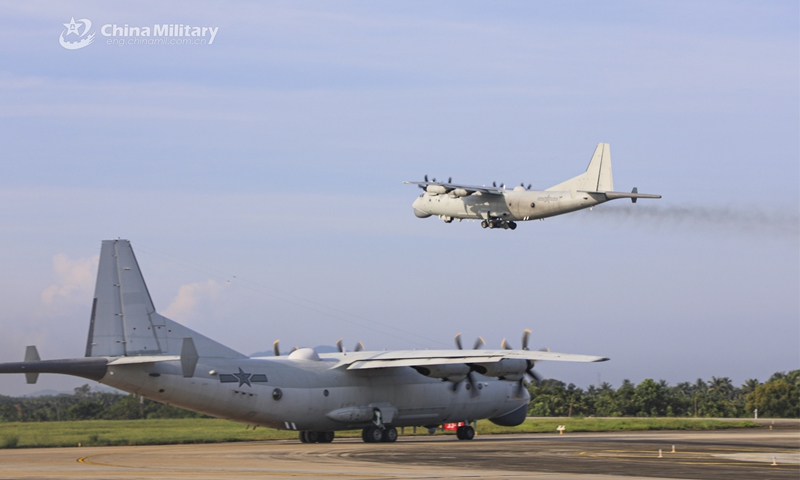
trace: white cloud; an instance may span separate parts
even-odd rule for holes
[[[48,306],[60,300],[70,303],[86,303],[91,299],[99,257],[98,255],[87,258],[71,259],[65,254],[59,253],[53,257],[53,268],[56,279],[56,283],[45,289],[41,295],[42,302]]]
[[[224,288],[223,285],[213,280],[209,280],[205,282],[197,282],[180,286],[178,294],[168,307],[161,313],[168,318],[183,324],[188,324],[198,316],[199,311],[199,307],[216,298]]]

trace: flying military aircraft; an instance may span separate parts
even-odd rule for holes
[[[451,177],[447,182],[437,182],[435,178],[429,181],[426,174],[423,182],[402,182],[417,185],[424,191],[412,204],[414,214],[421,219],[436,215],[447,223],[451,223],[454,219],[467,219],[480,220],[483,228],[517,229],[516,222],[541,219],[595,206],[613,199],[628,198],[634,203],[640,198],[661,198],[660,195],[638,193],[638,189],[634,187],[630,193],[613,191],[610,148],[608,143],[598,143],[587,169],[584,173],[542,191],[532,190],[530,183],[526,188],[523,183],[509,190],[503,183],[499,188],[494,181],[492,187],[454,184]]]
[[[458,439],[471,440],[475,433],[471,422],[487,418],[498,425],[515,426],[524,421],[529,397],[525,384],[526,378],[540,379],[532,366],[540,361],[603,362],[608,358],[528,350],[529,331],[524,332],[521,349],[514,349],[504,340],[499,350],[480,349],[484,342],[479,338],[471,350],[462,349],[460,334],[455,339],[458,350],[365,351],[359,341],[355,351],[347,351],[338,343],[340,352],[321,354],[310,348],[299,348],[282,357],[276,341],[275,356],[251,358],[158,314],[154,306],[129,240],[103,240],[84,358],[41,360],[35,346],[27,346],[23,362],[0,363],[0,373],[24,373],[28,383],[35,383],[40,373],[72,375],[85,378],[159,402],[250,425],[297,431],[302,442],[332,442],[336,430],[361,429],[364,442],[396,441],[399,427],[423,426],[433,430],[446,422],[465,422],[457,431]]]

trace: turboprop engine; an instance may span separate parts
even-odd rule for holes
[[[444,194],[448,191],[447,190],[444,186],[440,185],[428,185],[425,189],[427,193],[436,194]]]
[[[462,188],[456,188],[450,193],[456,197],[464,197],[469,195],[468,191]]]
[[[470,372],[470,367],[465,364],[453,364],[449,365],[414,366],[413,367],[414,369],[421,374],[428,377],[445,379],[454,382],[459,382],[465,378]]]
[[[472,364],[473,370],[483,375],[490,377],[496,377],[510,381],[517,381],[522,379],[529,367],[528,361],[523,359],[503,359],[497,362]]]

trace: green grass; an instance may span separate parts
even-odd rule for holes
[[[97,420],[58,422],[0,423],[0,448],[62,447],[75,446],[140,445],[207,443],[288,439],[297,439],[297,432],[283,431],[262,428],[246,430],[244,425],[220,419],[153,419],[149,420]],[[517,427],[499,427],[487,421],[479,421],[477,434],[540,433],[557,434],[557,425],[565,425],[567,432],[591,432],[643,430],[698,430],[730,428],[759,427],[756,423],[744,421],[740,422],[667,418],[578,419],[550,418],[530,420]],[[360,431],[336,432],[337,437],[360,437]],[[418,435],[428,435],[425,428],[417,428]],[[405,428],[405,435],[411,434],[412,428]]]

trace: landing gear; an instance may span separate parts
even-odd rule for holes
[[[314,431],[300,431],[299,434],[299,438],[302,443],[328,443],[332,442],[335,436],[333,431],[318,432]]]
[[[382,433],[382,437],[381,441],[389,443],[397,441],[398,436],[396,428],[392,427],[386,427]]]
[[[362,440],[367,443],[375,443],[383,441],[384,432],[377,426],[373,425],[362,430]],[[395,432],[395,440],[396,438],[396,430]]]
[[[509,229],[514,230],[517,226],[515,222],[511,221],[506,221],[499,218],[492,218],[494,219],[482,220],[481,223],[481,227],[486,228],[494,229],[495,228]]]
[[[475,435],[474,427],[467,425],[464,426],[458,427],[456,433],[458,440],[472,440]]]

